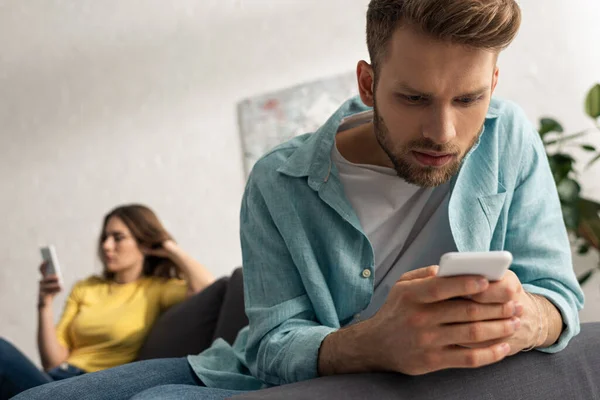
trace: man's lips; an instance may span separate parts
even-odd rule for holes
[[[443,153],[439,153],[427,151],[412,151],[413,156],[414,156],[418,163],[427,166],[438,167],[442,167],[448,163],[454,158],[454,154]]]

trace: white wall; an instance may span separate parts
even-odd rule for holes
[[[245,97],[354,69],[357,60],[367,57],[364,42],[364,14],[369,0],[236,0],[180,0],[171,5],[161,0],[79,1],[75,2],[0,0],[0,168],[2,224],[0,231],[0,335],[9,339],[37,361],[35,344],[38,244],[57,244],[67,286],[101,269],[93,253],[103,214],[116,204],[137,200],[153,207],[181,244],[219,276],[229,273],[241,260],[238,239],[238,210],[244,183],[235,105]],[[600,37],[596,18],[600,13],[600,4],[595,0],[581,0],[575,4],[566,0],[528,1],[523,1],[524,25],[517,41],[501,60],[502,80],[497,93],[520,102],[533,120],[545,112],[560,118],[573,131],[587,126],[580,105],[586,89],[600,79],[600,46],[591,39]],[[585,179],[588,194],[600,198],[599,164]],[[57,315],[62,308],[64,293],[54,303]]]
[[[517,40],[505,53],[500,60],[501,78],[498,89],[498,95],[518,101],[532,120],[536,121],[540,116],[549,115],[555,117],[562,122],[567,132],[574,133],[593,126],[583,109],[585,95],[594,83],[600,83],[600,23],[600,2],[596,0],[549,0],[541,2],[534,0],[522,0],[523,25]],[[580,315],[582,321],[600,321],[600,273],[584,286],[586,306]],[[581,175],[581,181],[584,187],[584,195],[600,201],[600,161],[595,166]],[[591,254],[586,257],[574,256],[575,271],[580,274],[598,264],[598,254]],[[581,142],[588,142],[600,147],[600,131]],[[579,159],[579,164],[582,168],[589,159],[589,155],[575,152]]]

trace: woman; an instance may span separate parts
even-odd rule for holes
[[[56,275],[45,276],[45,263],[40,268],[44,277],[40,282],[38,310],[38,345],[41,361],[45,372],[38,370],[33,363],[9,343],[0,338],[0,399],[7,399],[26,389],[49,382],[109,368],[128,363],[134,360],[149,330],[159,315],[171,306],[200,291],[214,281],[213,276],[199,263],[181,249],[174,241],[151,210],[143,205],[126,205],[114,209],[105,217],[98,248],[100,258],[104,266],[102,277],[93,276],[75,284],[68,298],[60,322],[55,327],[52,309],[52,301],[61,288]]]

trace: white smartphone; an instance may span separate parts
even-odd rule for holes
[[[491,251],[489,252],[452,252],[444,254],[440,259],[439,270],[437,276],[443,277],[461,275],[478,275],[483,276],[490,281],[496,281],[501,279],[512,263],[513,258],[511,253],[507,251]]]
[[[55,248],[52,244],[48,246],[40,247],[40,250],[43,261],[47,263],[46,268],[46,276],[55,274],[58,278],[59,282],[62,283],[62,276]]]

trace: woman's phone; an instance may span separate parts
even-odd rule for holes
[[[62,283],[62,276],[57,256],[55,247],[52,245],[49,246],[41,247],[40,250],[43,261],[46,263],[45,276],[54,275],[58,276],[58,281]]]
[[[453,252],[444,254],[440,259],[439,270],[437,276],[443,277],[447,276],[468,275],[478,275],[483,276],[490,281],[496,281],[502,279],[512,262],[513,258],[511,253],[507,251],[492,251],[488,252]]]

